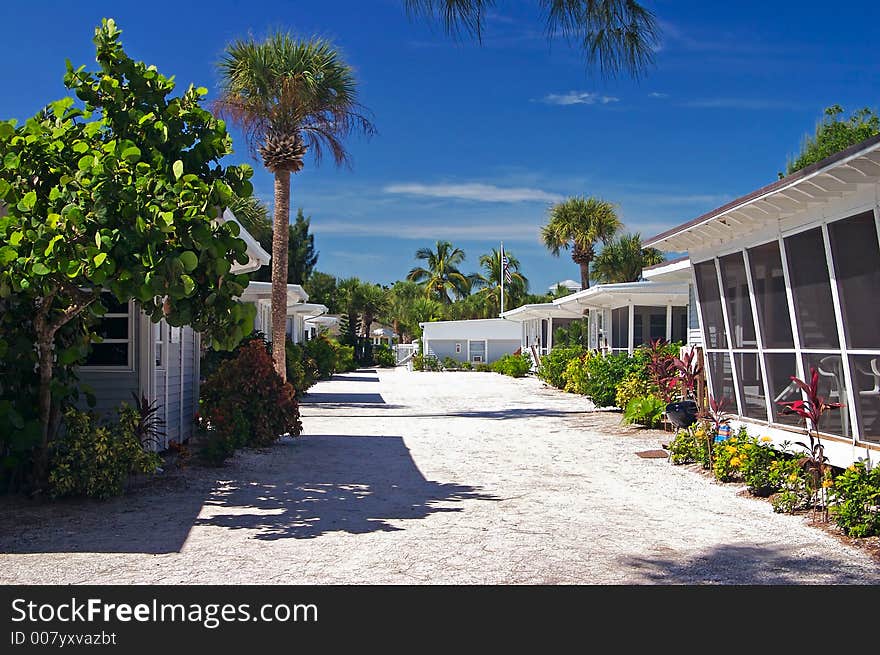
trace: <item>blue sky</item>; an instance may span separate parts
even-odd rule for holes
[[[311,215],[322,271],[388,283],[404,277],[414,263],[413,252],[442,238],[452,241],[467,252],[466,270],[476,270],[478,256],[504,240],[538,293],[557,280],[577,277],[577,269],[568,257],[552,258],[537,239],[549,203],[572,194],[596,195],[616,203],[627,228],[647,236],[689,219],[774,179],[828,105],[838,103],[849,110],[878,104],[880,2],[850,2],[844,11],[830,11],[828,3],[764,2],[709,3],[686,0],[646,1],[662,23],[663,36],[655,67],[644,80],[604,81],[586,71],[576,49],[545,39],[534,5],[529,0],[500,0],[488,20],[483,44],[448,38],[439,27],[408,19],[401,0],[271,1],[214,0],[210,3],[165,2],[2,3],[0,24],[22,28],[4,30],[5,65],[0,68],[0,117],[22,119],[63,94],[64,59],[93,66],[92,32],[103,16],[116,18],[128,53],[176,76],[178,83],[216,88],[215,64],[228,40],[251,32],[259,37],[279,26],[303,36],[315,34],[333,39],[357,71],[362,103],[372,111],[379,133],[371,139],[352,138],[353,170],[338,169],[326,160],[318,169],[310,163],[294,180],[292,203]],[[242,137],[233,130],[236,152],[228,161],[254,164],[256,194],[271,202],[272,179],[249,155]]]

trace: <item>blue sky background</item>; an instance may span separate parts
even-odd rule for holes
[[[689,219],[773,180],[828,105],[839,103],[848,111],[864,106],[877,107],[880,84],[880,2],[850,2],[839,12],[823,2],[759,2],[711,3],[682,0],[647,0],[664,29],[656,67],[642,80],[604,81],[586,71],[577,50],[545,39],[533,1],[500,0],[488,20],[483,44],[449,39],[438,27],[407,17],[401,0],[165,2],[81,2],[3,3],[0,10],[5,56],[0,72],[0,116],[23,119],[63,94],[64,59],[93,67],[92,32],[103,16],[116,18],[128,53],[176,76],[179,85],[194,83],[216,90],[215,66],[227,41],[250,32],[260,37],[278,26],[300,35],[317,34],[334,40],[357,71],[362,101],[373,113],[379,134],[371,139],[352,138],[353,171],[309,164],[294,180],[293,204],[311,215],[321,271],[391,283],[415,265],[414,251],[439,239],[449,239],[467,252],[466,270],[476,270],[478,256],[504,240],[538,293],[557,280],[579,277],[569,257],[551,258],[537,238],[549,203],[572,194],[596,195],[616,203],[627,228],[647,236]],[[242,137],[234,131],[236,154],[228,161],[254,164],[256,194],[271,202],[272,178],[250,157]]]

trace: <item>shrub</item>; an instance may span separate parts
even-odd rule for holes
[[[419,371],[442,371],[442,365],[437,357],[430,355],[424,355],[419,353],[414,355],[412,359],[413,363],[413,369]]]
[[[505,354],[493,363],[491,368],[495,372],[517,378],[523,377],[529,373],[531,369],[531,358],[527,355],[519,355]]]
[[[863,462],[857,462],[838,475],[830,487],[830,513],[836,523],[848,536],[863,537],[880,534],[880,466],[868,470]]]
[[[328,378],[338,370],[340,346],[336,344],[328,337],[324,334],[319,334],[313,339],[306,341],[303,345],[306,354],[315,361],[319,376],[322,380]],[[352,361],[354,357],[352,347]]]
[[[457,360],[450,356],[445,356],[442,362],[443,369],[448,370],[456,370],[460,368],[461,363]]]
[[[770,437],[763,437],[759,440],[754,442],[753,446],[746,451],[745,458],[740,467],[743,480],[747,485],[750,493],[756,496],[766,497],[779,490],[771,478],[771,465],[778,460],[786,456],[769,445]]]
[[[207,442],[219,452],[232,454],[228,450],[240,446],[260,447],[272,444],[283,434],[299,435],[301,431],[298,407],[293,386],[283,382],[274,369],[266,342],[252,341],[239,348],[236,358],[221,363],[217,370],[202,386],[200,402],[200,425],[208,434]],[[242,443],[241,434],[244,429],[245,435]]]
[[[473,366],[471,362],[465,361],[460,363],[460,369],[463,371],[469,371],[473,370]]]
[[[685,464],[698,462],[703,464],[704,468],[708,468],[708,462],[707,443],[702,428],[690,426],[691,428],[678,431],[675,437],[669,444],[670,457],[673,464]]]
[[[658,426],[660,423],[667,404],[664,400],[654,395],[631,399],[624,410],[623,422],[627,424],[639,424],[651,428]]]
[[[586,352],[585,348],[578,346],[571,346],[567,347],[555,347],[547,354],[542,357],[537,372],[537,376],[552,386],[561,389],[565,387],[564,373],[569,362],[580,357]]]
[[[294,389],[297,397],[301,397],[317,380],[319,373],[315,360],[308,355],[302,345],[293,343],[290,339],[286,343],[286,357],[287,379]]]
[[[354,346],[346,345],[334,340],[330,340],[332,346],[334,350],[336,359],[333,372],[350,372],[359,368],[355,358],[355,350]]]
[[[621,383],[616,387],[615,398],[616,407],[626,408],[633,399],[645,397],[651,395],[656,395],[656,388],[637,371],[631,371],[626,375]]]
[[[585,365],[585,374],[583,381],[577,383],[584,389],[579,393],[585,393],[597,407],[614,406],[617,388],[628,374],[636,370],[638,360],[625,354],[614,354],[605,356],[597,355],[589,356],[583,360]]]
[[[396,358],[392,348],[385,344],[381,344],[374,347],[373,352],[373,361],[375,365],[382,367],[394,367],[396,364]]]
[[[137,427],[140,417],[137,411],[123,403],[118,411],[118,418],[116,422],[99,425],[95,414],[68,408],[64,415],[64,430],[62,435],[54,441],[50,462],[49,489],[52,497],[73,496],[84,496],[101,499],[122,494],[127,477],[135,473],[155,473],[161,462],[157,454],[146,451],[137,436]]]
[[[713,471],[718,481],[727,482],[742,479],[742,468],[749,455],[750,450],[757,445],[757,441],[749,436],[745,428],[740,428],[737,433],[722,442],[716,444],[713,455]]]
[[[478,362],[473,366],[477,372],[492,372],[493,370],[492,365],[484,362]]]
[[[588,353],[570,360],[568,362],[563,373],[564,384],[563,389],[568,392],[586,395],[588,388],[588,380],[587,361],[595,355]]]
[[[804,469],[797,458],[782,458],[771,463],[770,467],[769,478],[771,485],[780,491],[773,494],[770,498],[774,511],[785,513],[793,513],[798,510],[809,508],[812,497],[812,493],[808,486]]]

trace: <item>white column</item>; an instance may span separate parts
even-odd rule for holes
[[[551,315],[548,320],[548,336],[547,340],[548,342],[546,346],[547,352],[551,350],[553,346],[552,344],[553,340],[553,319]]]
[[[634,306],[631,301],[628,305],[628,352],[631,356],[634,351]]]
[[[672,337],[672,305],[667,303],[666,310],[666,341],[671,343]]]

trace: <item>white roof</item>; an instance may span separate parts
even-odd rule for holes
[[[272,282],[251,281],[245,289],[241,297],[242,300],[249,301],[264,299],[271,299]],[[288,304],[307,302],[309,297],[307,293],[300,285],[292,284],[288,284],[287,288]]]
[[[310,316],[305,318],[305,322],[314,325],[330,327],[338,324],[339,318],[338,316],[319,314],[321,315]]]
[[[220,223],[233,222],[239,226],[240,230],[238,238],[242,239],[247,245],[247,252],[249,259],[248,263],[243,265],[237,263],[233,263],[230,270],[232,273],[239,274],[252,272],[264,265],[268,265],[271,257],[260,245],[258,241],[250,234],[238,220],[230,209],[226,208],[221,216],[217,219]]]
[[[329,310],[325,305],[314,303],[302,303],[288,304],[287,309],[287,315],[302,314],[309,317],[316,317],[325,313]]]
[[[643,241],[643,245],[657,248],[663,251],[683,252],[713,248],[734,239],[777,226],[780,221],[812,206],[823,204],[857,190],[859,186],[877,185],[880,180],[880,134],[844,150],[681,225]]]
[[[688,256],[667,262],[642,269],[642,277],[648,280],[658,282],[688,282],[692,279],[691,266]]]
[[[574,291],[578,291],[582,289],[582,285],[578,282],[570,279],[565,279],[567,280],[560,281],[548,287],[549,292],[555,292],[558,286],[562,286],[570,290]]]
[[[688,283],[672,283],[648,281],[639,282],[597,285],[576,293],[555,300],[552,304],[571,310],[578,308],[615,308],[631,304],[653,306],[660,306],[668,304],[683,306],[688,305]]]
[[[505,312],[501,315],[505,319],[520,322],[533,319],[554,318],[582,318],[582,313],[578,310],[573,310],[555,304],[551,303],[527,304]]]
[[[521,325],[517,322],[497,318],[495,319],[481,319],[454,321],[440,321],[419,323],[423,330],[423,338],[428,340],[437,339],[484,340],[482,339],[516,340],[521,339]]]

